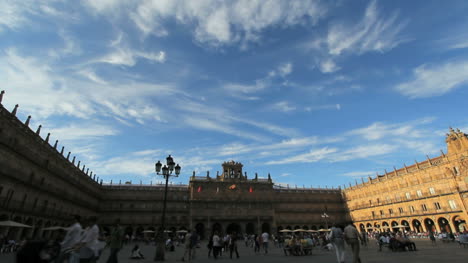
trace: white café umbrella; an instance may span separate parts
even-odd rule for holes
[[[188,233],[188,231],[186,230],[179,230],[175,232],[179,233]]]
[[[292,232],[306,232],[306,230],[302,229],[296,229]]]
[[[294,231],[287,229],[282,229],[284,230],[280,230],[279,232],[284,233],[290,233]]]
[[[142,231],[142,233],[155,233],[155,231],[151,230],[146,230]]]
[[[32,228],[32,226],[26,225],[18,222],[12,221],[0,221],[0,226],[13,227],[31,228]]]

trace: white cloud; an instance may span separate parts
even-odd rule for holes
[[[232,83],[224,85],[223,88],[224,89],[229,92],[233,94],[238,93],[238,92],[246,94],[253,93],[260,91],[266,88],[265,82],[257,80],[255,84],[253,85],[248,85],[236,84]]]
[[[436,65],[429,66],[427,65],[421,65],[413,70],[413,76],[411,80],[400,84],[395,87],[396,90],[402,94],[411,98],[424,98],[438,96],[445,94],[457,88],[462,87],[468,83],[468,61],[458,61],[456,62],[447,62]]]
[[[334,55],[339,55],[346,51],[361,54],[367,52],[384,52],[392,49],[407,40],[401,37],[400,34],[407,22],[399,18],[398,13],[392,13],[388,18],[382,18],[377,8],[377,3],[375,0],[370,2],[361,21],[356,24],[352,25],[342,23],[340,24],[334,24],[330,27],[326,41],[329,54]]]
[[[66,126],[51,128],[50,133],[55,137],[60,140],[71,141],[78,141],[92,139],[100,137],[103,137],[116,135],[119,133],[114,127],[98,124],[89,124],[85,126],[76,124],[70,124]]]
[[[357,135],[362,137],[367,140],[372,141],[393,137],[401,138],[402,137],[414,139],[423,138],[427,136],[426,132],[418,128],[419,125],[426,124],[433,122],[434,118],[426,118],[422,119],[419,119],[411,122],[394,124],[387,124],[380,122],[376,122],[366,127],[361,128],[352,130],[347,133],[349,135]]]
[[[164,25],[167,20],[174,19],[179,23],[192,27],[194,37],[197,42],[208,44],[212,46],[228,45],[234,43],[239,43],[243,46],[250,42],[257,42],[265,29],[275,26],[288,27],[309,23],[313,24],[325,15],[326,9],[320,2],[311,0],[300,1],[286,0],[275,0],[271,1],[255,0],[220,1],[214,0],[194,1],[172,0],[148,0],[132,4],[125,1],[86,1],[87,6],[96,12],[106,14],[114,18],[117,14],[126,18],[126,14],[120,10],[126,10],[137,27],[144,35],[153,34],[157,36],[165,36],[169,33]]]
[[[305,107],[305,111],[309,112],[317,110],[341,110],[341,105],[339,104],[326,104],[328,105],[311,106]]]
[[[34,6],[31,1],[0,1],[0,33],[6,28],[13,30],[15,30],[27,23],[29,19],[27,19],[25,14],[33,12]]]
[[[5,52],[4,56],[0,56],[0,67],[4,69],[0,74],[0,82],[9,83],[4,103],[8,105],[20,104],[21,108],[30,113],[34,112],[35,117],[46,118],[55,115],[66,115],[86,119],[92,118],[97,115],[117,117],[124,120],[130,120],[142,123],[147,120],[155,120],[162,121],[162,111],[147,100],[156,96],[161,99],[165,97],[176,93],[181,94],[178,89],[170,85],[159,85],[133,81],[117,79],[112,82],[107,82],[101,79],[91,69],[68,69],[48,64],[46,60],[41,60],[30,57],[19,56],[16,50],[10,49]]]
[[[371,176],[375,175],[375,171],[353,171],[355,172],[350,172],[342,174],[342,176],[357,177]]]
[[[320,64],[320,71],[323,73],[332,73],[337,71],[340,70],[340,67],[336,65],[334,61],[330,59],[329,59],[322,61]]]
[[[310,150],[309,152],[282,159],[283,160],[270,161],[266,162],[267,165],[272,164],[280,164],[301,163],[311,163],[320,161],[326,159],[329,155],[334,153],[338,151],[339,150],[335,148],[331,148],[325,147],[320,149],[314,150]]]
[[[223,133],[252,140],[259,141],[265,141],[267,137],[256,134],[248,132],[243,131],[235,128],[231,126],[227,123],[224,123],[219,120],[214,121],[203,118],[200,118],[188,116],[182,121],[186,124],[195,128],[205,130],[209,130]]]
[[[287,63],[282,65],[278,68],[278,71],[280,75],[280,76],[284,77],[292,73],[293,67],[291,63]]]
[[[359,146],[349,149],[345,150],[336,154],[337,155],[330,156],[329,160],[332,162],[340,162],[352,160],[356,159],[360,159],[369,157],[383,155],[396,151],[400,147],[396,145],[384,144],[372,144],[370,145]]]
[[[295,106],[291,106],[287,101],[283,101],[276,103],[272,105],[272,109],[277,110],[283,112],[290,112],[296,110],[296,108]]]
[[[96,62],[107,63],[117,65],[128,66],[133,67],[136,63],[138,58],[143,58],[153,62],[164,63],[166,59],[166,55],[165,52],[161,51],[158,53],[147,52],[135,51],[129,49],[125,49],[119,48],[113,52],[95,61]]]

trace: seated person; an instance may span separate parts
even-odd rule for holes
[[[134,245],[136,246],[132,249],[131,254],[131,259],[144,259],[144,256],[142,254],[138,245]]]

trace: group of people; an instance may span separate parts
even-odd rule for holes
[[[110,254],[107,263],[117,263],[117,255],[123,244],[124,234],[119,221],[117,219],[114,227],[107,237],[101,233],[97,224],[97,217],[93,216],[83,220],[79,215],[75,215],[73,224],[67,230],[65,236],[60,237],[55,240],[41,241],[28,241],[18,250],[17,257],[17,263],[53,262],[58,263],[95,263],[99,258],[102,251],[106,246],[110,248]]]
[[[382,247],[384,246],[388,246],[392,251],[404,250],[408,249],[408,251],[417,251],[416,246],[414,242],[409,238],[409,236],[399,231],[400,232],[394,233],[382,233],[378,239],[379,249],[379,251],[382,251]]]

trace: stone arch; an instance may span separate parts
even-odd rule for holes
[[[277,233],[282,233],[279,231],[283,230],[283,227],[282,226],[278,226],[277,229]]]
[[[425,218],[424,220],[424,224],[426,228],[426,230],[432,232],[436,232],[437,230],[435,226],[435,224],[433,220],[429,218]]]
[[[239,224],[235,223],[233,223],[229,224],[226,228],[226,233],[229,234],[233,234],[234,232],[238,234],[241,234],[241,228]]]
[[[254,234],[255,232],[255,227],[253,223],[247,223],[246,226],[246,233],[250,235]]]
[[[194,229],[196,233],[200,236],[200,239],[204,239],[206,235],[205,230],[205,225],[202,223],[198,223],[196,224]],[[213,229],[212,231],[214,231]]]
[[[413,219],[412,221],[412,225],[414,230],[419,233],[423,232],[423,230],[421,222],[417,219]]]
[[[265,222],[265,223],[262,224],[261,229],[262,231],[260,232],[265,233],[263,232],[271,233],[271,231],[270,224]]]
[[[364,225],[362,222],[359,226],[359,227],[361,231],[365,231],[366,230]]]
[[[216,230],[218,233],[218,234],[222,234],[223,233],[223,229],[220,223],[214,223],[212,227],[213,234]]]
[[[127,226],[124,231],[125,234],[131,237],[133,234],[133,228],[131,226]]]
[[[286,225],[286,229],[292,230],[292,227],[288,225],[287,227]]]
[[[317,226],[316,225],[312,225],[314,226],[311,226],[311,230],[318,230]]]
[[[324,227],[325,226],[321,225],[320,224],[319,229],[324,229]]]
[[[296,225],[295,227],[294,225],[294,230],[302,228],[298,225]]]
[[[384,221],[383,223],[382,221],[382,227],[383,231],[391,231],[390,227],[388,223],[389,222]]]
[[[135,236],[138,237],[143,236],[143,234],[144,228],[142,226],[138,226],[135,231]]]
[[[452,222],[454,226],[455,230],[455,232],[462,232],[467,230],[466,220],[465,220],[461,217],[458,215],[457,215],[452,218]]]
[[[404,229],[406,231],[411,231],[410,225],[408,221],[407,220],[403,220],[400,222],[402,223],[400,224],[405,226]]]
[[[302,228],[302,229],[307,230],[309,230],[309,227],[306,225],[305,224]]]
[[[443,217],[439,217],[437,221],[441,232],[447,232],[451,233],[452,231],[451,227],[448,220],[447,219]]]

